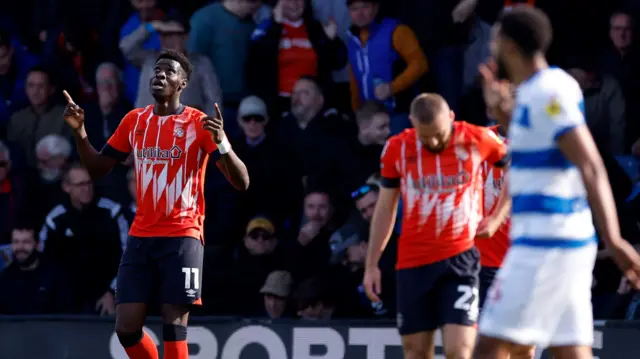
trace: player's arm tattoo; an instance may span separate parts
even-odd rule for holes
[[[248,189],[250,181],[248,171],[245,164],[242,161],[235,153],[232,148],[228,153],[220,155],[216,163],[218,167],[223,173],[225,177],[237,190],[244,191]]]

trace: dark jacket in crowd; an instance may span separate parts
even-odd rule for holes
[[[17,315],[22,314],[44,314],[71,313],[75,311],[74,304],[76,298],[68,277],[64,275],[60,268],[40,254],[37,267],[32,270],[23,270],[15,261],[0,273],[0,313]]]
[[[81,283],[82,289],[79,293],[79,308],[83,311],[89,311],[94,310],[96,300],[100,298],[110,287],[111,282],[116,276],[120,260],[128,235],[128,224],[124,216],[120,205],[106,198],[99,198],[80,211],[75,209],[68,201],[53,208],[46,218],[45,223],[40,233],[40,240],[44,249],[44,254],[63,268],[71,278],[72,283]]]

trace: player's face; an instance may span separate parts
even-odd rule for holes
[[[36,243],[35,234],[33,230],[20,229],[16,229],[12,231],[12,238],[11,245],[12,253],[14,258],[18,263],[22,263],[28,260],[33,253],[36,249],[37,241]]]
[[[268,294],[264,294],[264,305],[267,312],[270,318],[280,318],[284,314],[286,307],[286,299],[275,296]]]
[[[177,61],[162,58],[157,62],[154,68],[154,74],[150,80],[151,92],[155,99],[160,100],[164,100],[181,91],[186,87],[186,83],[181,66]]]
[[[63,189],[68,193],[72,202],[77,203],[83,206],[89,204],[93,199],[94,192],[93,189],[93,183],[87,171],[83,169],[78,168],[72,170],[68,175],[63,185]]]
[[[452,124],[455,117],[454,113],[447,108],[440,111],[440,112],[431,123],[427,124],[421,123],[411,116],[410,119],[417,132],[420,139],[424,146],[430,151],[434,153],[438,153],[444,150],[447,146],[451,138],[452,130]]]

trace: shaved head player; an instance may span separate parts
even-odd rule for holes
[[[193,68],[186,56],[177,52],[167,51],[158,56],[150,83],[150,89],[156,101],[154,105],[133,110],[125,116],[104,148],[99,152],[94,149],[87,139],[84,123],[84,112],[65,91],[68,103],[64,115],[65,120],[73,129],[78,151],[83,163],[94,179],[103,177],[119,162],[133,155],[137,186],[137,212],[129,233],[128,243],[120,264],[116,288],[116,333],[130,359],[158,359],[159,355],[154,341],[142,330],[152,293],[161,293],[164,348],[164,359],[185,359],[189,357],[186,339],[188,316],[191,305],[200,304],[204,242],[203,237],[204,205],[203,186],[206,167],[210,155],[217,159],[217,166],[236,189],[243,190],[248,189],[249,179],[246,167],[234,153],[223,130],[223,119],[216,104],[217,117],[209,117],[200,111],[180,104],[180,95],[187,85]]]
[[[418,359],[433,358],[434,334],[437,329],[442,329],[446,358],[471,359],[476,336],[475,324],[478,316],[478,274],[480,267],[478,252],[474,246],[476,231],[483,214],[482,202],[483,166],[485,160],[497,168],[506,165],[508,161],[506,144],[489,129],[454,120],[454,114],[441,96],[434,94],[421,94],[411,103],[410,119],[414,127],[388,139],[381,160],[381,188],[372,221],[364,281],[365,290],[374,303],[379,301],[381,280],[378,262],[391,233],[400,195],[403,199],[403,217],[401,234],[398,241],[397,282],[398,326],[406,359]]]

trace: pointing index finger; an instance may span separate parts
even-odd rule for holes
[[[75,106],[75,103],[69,93],[65,90],[63,90],[63,94],[65,98],[69,104],[74,104]]]
[[[218,119],[223,120],[223,117],[220,109],[218,104],[216,103],[215,105],[216,115]]]

